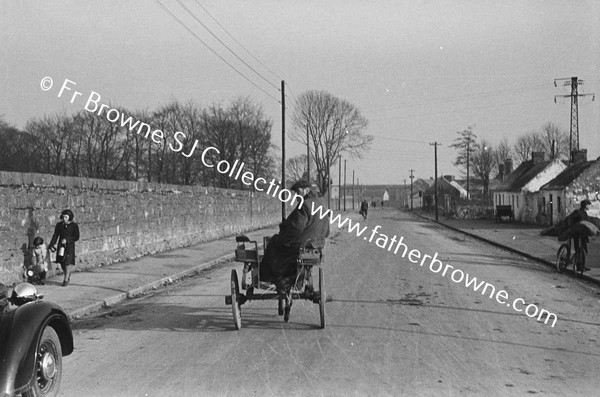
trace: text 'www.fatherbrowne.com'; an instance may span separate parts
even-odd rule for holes
[[[544,309],[540,309],[534,304],[526,304],[525,300],[521,298],[509,300],[508,292],[504,290],[497,290],[492,284],[482,281],[449,264],[445,264],[439,260],[437,251],[431,256],[426,254],[422,255],[418,249],[410,249],[404,241],[404,237],[395,235],[390,238],[385,234],[379,232],[382,226],[378,225],[371,229],[361,224],[339,214],[334,215],[330,209],[324,209],[313,202],[311,210],[313,215],[318,215],[320,219],[329,218],[330,225],[335,225],[341,229],[345,229],[350,233],[354,233],[357,237],[361,237],[370,243],[375,242],[376,246],[396,255],[400,254],[402,258],[406,258],[412,263],[418,264],[422,267],[427,266],[431,272],[444,276],[449,275],[451,280],[458,284],[463,284],[467,288],[471,288],[476,292],[480,291],[482,295],[488,295],[498,303],[511,307],[518,312],[524,312],[529,318],[534,318],[547,324],[551,320],[551,327],[555,326],[557,319],[556,315]]]

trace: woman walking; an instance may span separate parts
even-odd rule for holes
[[[70,281],[70,277],[72,269],[75,264],[75,242],[79,240],[79,229],[77,224],[73,221],[74,215],[72,211],[66,208],[61,214],[62,221],[56,224],[54,233],[49,245],[51,252],[57,252],[55,262],[60,263],[64,275],[63,286],[67,286]],[[58,249],[54,247],[58,241]]]

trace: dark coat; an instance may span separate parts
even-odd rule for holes
[[[326,207],[314,194],[310,193],[304,197],[304,205],[295,209],[280,225],[280,232],[272,237],[265,250],[265,254],[261,263],[260,278],[266,281],[272,281],[280,277],[291,276],[295,274],[296,266],[296,261],[300,247],[309,241],[316,247],[324,247],[325,239],[329,234],[329,216],[320,219],[318,212],[313,217],[312,212],[313,204],[315,209],[321,205],[325,211]]]
[[[54,234],[48,246],[52,248],[58,242],[56,262],[64,266],[71,265],[75,265],[75,242],[79,240],[79,229],[77,224],[73,222],[66,224],[62,221],[56,224]],[[65,252],[63,256],[58,255],[60,248],[64,245],[60,242],[64,239],[66,240],[65,248]]]

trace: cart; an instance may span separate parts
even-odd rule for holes
[[[296,274],[290,286],[283,291],[277,291],[274,282],[260,280],[260,263],[262,258],[257,241],[252,241],[245,235],[236,236],[237,246],[235,250],[235,261],[243,263],[241,282],[241,289],[244,293],[240,291],[238,276],[236,270],[232,269],[231,274],[230,295],[225,296],[225,303],[232,306],[232,311],[235,327],[238,331],[242,327],[241,314],[241,306],[252,300],[278,300],[278,314],[283,317],[284,321],[288,323],[292,301],[301,299],[311,301],[319,306],[320,322],[320,328],[325,328],[325,303],[333,298],[326,294],[324,284],[323,257],[322,248],[312,246],[309,242],[299,249],[296,266]],[[316,265],[318,269],[318,291],[313,284],[313,269]],[[262,243],[265,249],[270,238],[265,236]]]

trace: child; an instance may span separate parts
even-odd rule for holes
[[[40,285],[44,285],[43,281],[46,277],[46,272],[48,271],[47,256],[47,249],[43,239],[40,237],[35,237],[33,241],[34,248],[33,249],[33,268],[31,269],[35,275],[29,277],[29,281],[34,284],[39,283]]]

